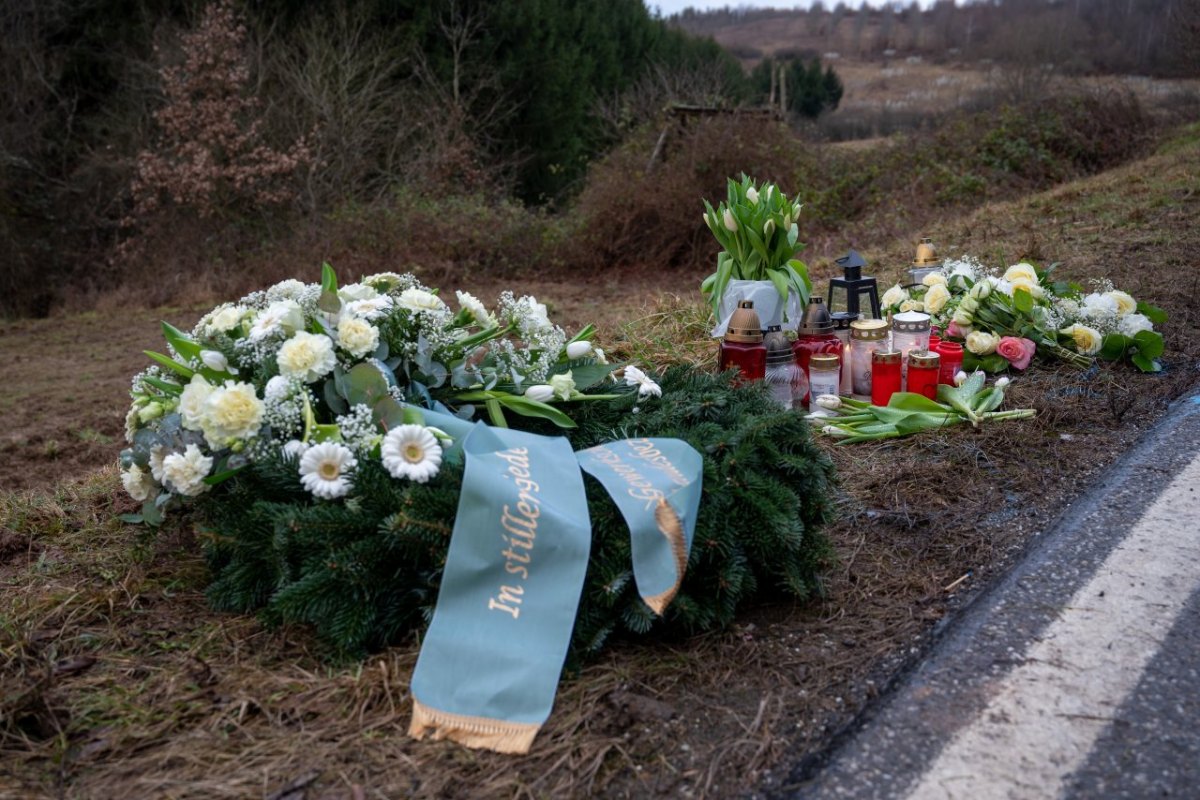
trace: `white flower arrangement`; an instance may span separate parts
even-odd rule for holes
[[[140,520],[155,524],[172,505],[208,492],[212,487],[261,462],[282,465],[315,500],[332,502],[353,497],[355,477],[365,463],[380,464],[394,479],[427,482],[439,474],[447,435],[424,425],[420,407],[442,402],[469,416],[478,406],[492,424],[506,424],[505,413],[548,419],[566,428],[574,425],[560,403],[617,398],[623,394],[587,394],[621,365],[609,365],[603,351],[591,345],[592,325],[569,339],[536,298],[504,292],[494,312],[469,293],[457,292],[457,314],[412,275],[381,273],[338,289],[336,275],[326,266],[320,285],[288,280],[208,312],[188,334],[164,323],[167,353],[148,353],[156,363],[133,379],[125,430],[131,446],[121,454],[121,481],[130,496],[143,504]],[[632,366],[625,379],[642,397],[662,394],[658,384]]]

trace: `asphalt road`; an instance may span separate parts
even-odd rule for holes
[[[1072,509],[1011,574],[974,603],[947,632],[931,656],[870,714],[863,727],[837,749],[823,768],[802,767],[776,795],[781,798],[968,798],[972,799],[1200,797],[1200,395],[1180,402],[1169,416]]]

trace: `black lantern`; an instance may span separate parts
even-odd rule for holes
[[[846,255],[834,261],[844,270],[844,277],[831,278],[828,297],[828,308],[835,316],[840,312],[851,314],[859,314],[863,318],[881,318],[881,313],[876,280],[872,277],[862,275],[862,269],[866,266],[866,262],[858,252],[851,248]]]

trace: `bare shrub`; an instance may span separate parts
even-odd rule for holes
[[[787,194],[794,191],[802,145],[783,124],[730,116],[703,120],[675,132],[662,164],[648,172],[646,163],[658,131],[646,131],[631,144],[619,148],[593,167],[575,208],[579,234],[572,240],[568,262],[594,270],[632,266],[652,268],[694,267],[714,259],[718,247],[701,219],[701,199],[725,195],[726,178],[745,172],[758,179],[776,181]]]
[[[313,160],[307,144],[302,137],[282,151],[264,142],[260,101],[250,90],[250,68],[246,50],[247,29],[234,10],[232,0],[217,0],[206,7],[197,28],[180,36],[180,63],[171,64],[160,47],[161,75],[165,104],[154,116],[160,130],[157,146],[139,153],[131,189],[134,206],[127,225],[144,225],[169,203],[204,217],[258,206],[283,204],[295,196],[289,177]]]

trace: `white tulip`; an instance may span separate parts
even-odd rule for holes
[[[219,351],[209,350],[202,350],[199,357],[206,367],[217,372],[233,374],[237,374],[237,369],[230,369],[228,361],[225,355]]]
[[[555,394],[555,388],[546,384],[538,384],[529,387],[525,390],[524,395],[527,399],[537,402],[545,403],[552,399]]]
[[[1008,386],[1011,382],[1010,378],[1006,376],[1002,376],[995,381],[995,387],[1002,390]]]
[[[824,409],[835,410],[841,407],[842,403],[838,395],[824,394],[817,397],[815,401],[817,405]]]
[[[775,230],[776,226],[774,220],[768,219],[764,225],[763,230],[765,237],[769,239]]]
[[[962,386],[968,377],[966,373],[960,370],[956,373],[954,377],[954,381],[956,386]]]
[[[757,191],[754,187],[750,187],[747,191],[746,195],[747,199],[756,206],[759,200],[759,196]]]
[[[728,231],[735,232],[738,230],[737,222],[734,216],[730,210],[726,209],[723,215],[723,222]]]
[[[587,356],[592,352],[593,348],[592,344],[587,341],[578,341],[569,343],[566,347],[566,353],[569,359],[579,359]]]

